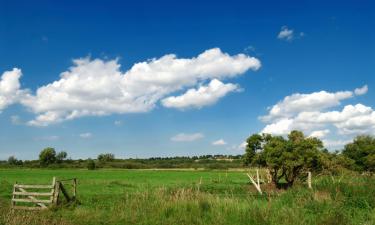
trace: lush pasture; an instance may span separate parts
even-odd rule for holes
[[[357,224],[375,224],[375,178],[361,176],[347,175],[340,179],[324,176],[314,179],[314,190],[309,190],[302,184],[285,191],[275,192],[271,191],[260,197],[250,185],[243,171],[205,171],[193,170],[189,171],[141,170],[99,170],[95,171],[79,170],[41,170],[9,169],[0,171],[0,224],[102,224]],[[82,204],[68,206],[43,212],[12,212],[9,208],[12,186],[14,182],[30,184],[43,184],[50,183],[53,176],[63,179],[75,177],[79,180],[78,197]]]

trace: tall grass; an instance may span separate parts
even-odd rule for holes
[[[81,195],[82,204],[75,207],[65,207],[37,213],[21,212],[12,212],[9,208],[5,198],[0,198],[0,224],[14,225],[19,224],[41,225],[48,224],[75,225],[122,224],[153,224],[157,225],[196,224],[207,224],[228,225],[239,224],[286,225],[292,224],[305,225],[351,224],[355,225],[366,224],[375,224],[375,179],[370,177],[352,176],[338,181],[326,176],[315,179],[313,190],[309,190],[303,185],[298,185],[285,191],[266,193],[261,196],[257,194],[250,185],[246,183],[238,185],[238,180],[234,179],[214,176],[211,182],[205,182],[198,188],[197,183],[178,183],[174,185],[160,186],[147,185],[138,188],[137,184],[112,180],[107,183],[111,187],[115,186],[117,191],[101,193],[99,188],[95,194]]]

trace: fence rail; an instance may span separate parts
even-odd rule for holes
[[[34,210],[40,210],[47,209],[52,205],[56,205],[59,203],[60,191],[68,202],[75,200],[77,191],[76,190],[77,182],[76,178],[57,181],[54,176],[51,185],[38,185],[18,184],[14,184],[13,188],[11,204],[13,209]],[[70,196],[67,190],[64,186],[63,181],[72,181],[72,193]],[[50,189],[50,191],[46,193],[46,189]]]

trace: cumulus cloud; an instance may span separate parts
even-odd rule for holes
[[[214,78],[207,86],[202,86],[197,89],[194,88],[187,91],[183,95],[177,96],[171,96],[162,100],[163,106],[170,108],[176,108],[180,109],[191,108],[201,108],[205,106],[211,105],[215,103],[221,98],[231,92],[238,90],[238,85],[230,83],[225,84],[220,81]]]
[[[26,92],[25,90],[20,90],[21,84],[20,86],[20,81],[19,81],[22,75],[22,73],[20,69],[14,68],[13,70],[4,72],[1,77],[0,82],[0,112],[8,106],[18,101]]]
[[[326,130],[316,130],[310,133],[312,134],[308,135],[311,137],[322,138],[326,136],[326,135],[330,133],[330,130],[328,129],[324,129]]]
[[[219,140],[214,141],[213,140],[212,145],[217,146],[222,146],[227,144],[223,139],[219,139]]]
[[[282,26],[280,32],[278,34],[277,38],[281,40],[290,41],[291,41],[297,38],[301,38],[305,36],[305,34],[304,32],[300,32],[296,34],[295,35],[295,31],[292,29],[290,29],[286,26]]]
[[[176,135],[172,137],[171,136],[171,141],[178,142],[192,142],[203,138],[205,136],[201,133],[194,133],[190,134],[184,133],[180,133]]]
[[[276,104],[270,108],[268,115],[260,117],[262,121],[266,122],[274,120],[278,118],[283,118],[292,116],[300,112],[321,110],[339,105],[341,101],[353,97],[353,92],[349,91],[341,91],[333,93],[323,91],[306,94],[302,94],[298,93],[287,96],[281,101]]]
[[[86,133],[81,133],[79,136],[82,138],[87,139],[92,137],[92,133],[88,132]]]
[[[259,118],[266,124],[261,132],[277,135],[286,135],[292,130],[301,130],[312,137],[317,137],[322,139],[329,148],[346,142],[357,135],[364,134],[371,134],[375,133],[375,111],[370,107],[359,103],[354,105],[350,104],[345,106],[340,110],[332,110],[332,108],[339,106],[343,100],[351,98],[355,95],[361,95],[367,93],[367,87],[365,87],[355,89],[354,92],[350,91],[344,91],[332,93],[324,91],[307,94],[295,94],[286,97],[281,101],[269,109],[268,115]],[[343,137],[344,140],[331,139],[338,136]]]
[[[218,48],[213,48],[205,51],[194,58],[179,58],[175,55],[171,54],[134,64],[130,69],[124,72],[120,71],[120,65],[117,60],[104,61],[100,59],[81,58],[73,61],[74,65],[60,75],[60,79],[37,89],[35,94],[25,92],[20,100],[12,99],[13,93],[19,91],[19,78],[21,74],[20,70],[16,69],[3,75],[0,87],[0,109],[18,101],[36,114],[36,118],[28,122],[29,125],[42,126],[86,116],[102,116],[112,114],[134,113],[147,112],[153,109],[160,100],[164,99],[163,103],[168,107],[174,107],[175,101],[191,101],[187,103],[183,103],[181,107],[200,107],[212,104],[228,93],[237,89],[237,84],[224,84],[219,80],[232,78],[243,74],[249,70],[258,70],[261,65],[259,59],[242,54],[232,56],[223,52]],[[191,102],[198,93],[203,93],[205,97],[196,104]],[[182,96],[167,98],[175,92],[185,90],[192,87]],[[209,85],[193,89],[199,84],[209,81]]]
[[[368,87],[369,86],[365,85],[364,86],[360,88],[356,88],[354,91],[355,95],[363,95],[367,93],[368,91]]]

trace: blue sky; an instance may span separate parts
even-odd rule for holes
[[[122,1],[0,1],[0,142],[0,160],[12,155],[22,159],[35,159],[41,149],[48,146],[67,151],[72,158],[94,157],[101,152],[111,152],[120,157],[140,157],[215,154],[243,154],[243,142],[250,134],[264,131],[282,135],[293,129],[301,129],[308,135],[316,136],[324,140],[329,149],[338,149],[357,134],[375,134],[374,90],[375,34],[375,5],[370,1],[229,1],[225,2],[209,1],[140,1],[129,3]],[[143,61],[142,74],[132,66]],[[165,59],[170,53],[176,56]]]

